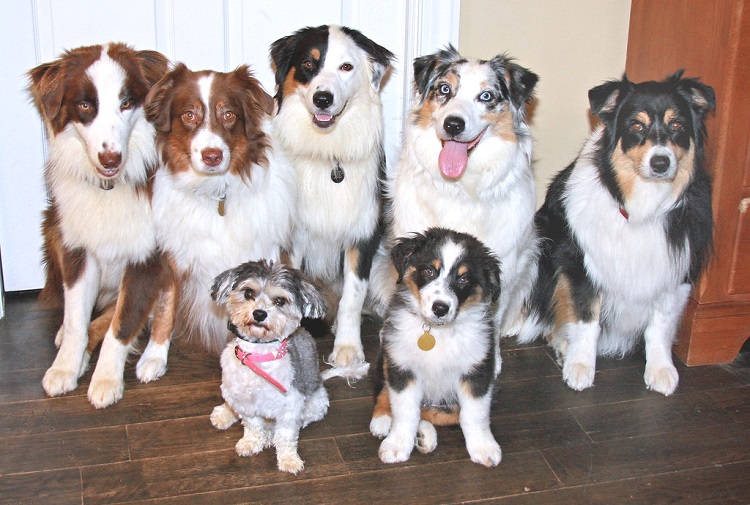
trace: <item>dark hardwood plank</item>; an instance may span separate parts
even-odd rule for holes
[[[0,475],[0,504],[27,504],[64,505],[75,504],[79,505],[82,503],[81,478],[80,470],[75,468],[64,470],[16,474],[12,475]]]

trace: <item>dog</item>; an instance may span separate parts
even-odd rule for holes
[[[637,343],[645,339],[646,364],[644,378],[647,388],[665,395],[673,394],[678,384],[678,374],[672,362],[671,349],[680,320],[692,288],[710,255],[713,226],[710,179],[704,169],[704,117],[716,107],[714,90],[695,79],[683,78],[681,70],[660,82],[631,83],[626,77],[596,86],[588,92],[591,110],[602,122],[592,133],[575,162],[557,175],[549,187],[545,202],[536,215],[536,224],[543,239],[538,278],[529,307],[530,315],[519,338],[527,342],[544,333],[560,359],[564,381],[575,390],[590,388],[594,384],[596,356],[621,356],[633,350]]]
[[[221,272],[244,261],[266,258],[278,261],[289,247],[295,195],[293,169],[271,143],[271,114],[274,100],[262,88],[247,66],[241,66],[231,72],[192,71],[183,64],[178,64],[155,85],[147,97],[145,108],[148,119],[155,125],[158,147],[164,167],[156,173],[152,199],[158,244],[168,259],[173,276],[170,291],[176,314],[176,333],[202,345],[207,350],[220,353],[230,336],[227,330],[224,312],[209,296],[213,279]]]
[[[370,425],[372,435],[384,438],[379,449],[379,457],[385,464],[408,460],[417,438],[417,448],[424,453],[432,452],[438,443],[434,425],[460,424],[471,460],[486,466],[495,466],[500,462],[502,453],[490,430],[490,405],[495,380],[500,371],[498,332],[494,318],[495,304],[501,292],[500,264],[490,249],[473,236],[441,228],[430,228],[426,231],[399,239],[391,251],[400,286],[392,299],[380,333],[381,347],[374,382],[376,403]]]
[[[395,55],[354,29],[333,25],[306,27],[271,44],[270,54],[275,73],[277,112],[274,122],[279,145],[295,168],[298,185],[296,224],[292,245],[291,263],[335,291],[341,291],[335,322],[335,342],[329,361],[343,372],[365,362],[360,335],[361,316],[367,292],[372,259],[380,242],[380,208],[381,180],[385,170],[382,107],[378,91]]]
[[[265,260],[245,263],[218,275],[211,289],[211,297],[229,312],[228,326],[236,338],[227,345],[221,356],[222,376],[221,390],[225,403],[214,408],[210,418],[214,427],[225,430],[241,418],[245,435],[235,444],[239,456],[251,456],[271,445],[276,446],[278,470],[296,474],[303,470],[304,463],[298,454],[297,447],[300,428],[323,418],[327,412],[329,400],[321,378],[315,341],[300,324],[303,317],[322,318],[327,309],[325,298],[316,285],[305,278],[299,270]]]
[[[95,408],[104,408],[122,398],[124,365],[133,343],[147,325],[152,309],[161,302],[160,290],[166,281],[163,261],[157,250],[154,224],[148,196],[153,175],[158,165],[153,128],[144,117],[143,104],[150,87],[168,71],[168,60],[156,51],[137,51],[121,42],[75,48],[64,52],[58,59],[39,65],[28,72],[30,93],[44,123],[49,144],[45,173],[49,202],[43,216],[44,259],[47,278],[39,299],[52,305],[62,303],[65,315],[55,340],[59,349],[54,361],[43,377],[42,384],[48,396],[58,396],[74,390],[81,375],[87,370],[91,352],[103,340],[99,358],[88,389],[88,399]],[[143,383],[159,378],[165,370],[170,334],[154,327],[149,344],[138,362],[136,374]],[[101,317],[91,323],[93,311],[101,312]],[[91,343],[88,336],[90,322],[92,329]]]
[[[514,335],[520,326],[521,309],[534,281],[538,246],[533,220],[535,209],[535,185],[531,167],[532,138],[526,119],[526,105],[531,99],[538,76],[503,54],[487,61],[465,58],[450,45],[436,53],[416,58],[413,65],[415,100],[404,135],[403,149],[398,165],[388,175],[386,193],[390,201],[387,211],[388,236],[375,260],[371,293],[374,311],[382,315],[395,288],[396,273],[389,259],[389,249],[395,239],[436,226],[472,234],[490,248],[502,264],[502,291],[498,305],[497,321],[504,335]]]

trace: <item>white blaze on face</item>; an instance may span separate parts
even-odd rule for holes
[[[199,78],[198,85],[204,114],[202,123],[193,137],[190,148],[191,165],[195,171],[206,175],[223,174],[228,170],[231,156],[229,147],[221,136],[212,131],[211,127],[214,122],[216,105],[212,100],[211,89],[214,77],[213,73]]]

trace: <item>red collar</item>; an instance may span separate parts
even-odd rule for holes
[[[629,214],[624,207],[625,206],[620,205],[619,207],[619,211],[622,216],[627,220],[629,220]]]
[[[288,340],[284,339],[281,343],[278,349],[274,352],[263,354],[255,354],[244,351],[238,346],[235,347],[235,354],[239,361],[248,367],[254,372],[269,382],[283,393],[288,392],[285,387],[271,376],[257,364],[277,360],[283,358],[287,353],[287,348]]]

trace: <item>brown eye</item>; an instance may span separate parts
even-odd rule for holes
[[[85,113],[86,113],[90,112],[92,108],[90,103],[86,101],[85,101],[78,103],[79,110],[80,110]]]
[[[309,60],[306,60],[302,62],[302,67],[307,70],[311,70],[315,67],[314,66],[313,62]]]
[[[645,127],[643,123],[637,122],[635,122],[631,124],[630,128],[629,128],[631,132],[638,133],[644,131]]]
[[[134,103],[131,99],[125,98],[127,99],[123,99],[120,105],[120,109],[124,111],[125,110],[132,109],[134,105]]]
[[[235,120],[236,116],[234,112],[230,111],[226,111],[223,115],[223,121],[229,123],[233,122]]]
[[[466,275],[461,275],[457,280],[458,284],[462,286],[465,286],[469,284],[469,277]]]
[[[673,132],[679,132],[683,130],[684,128],[683,124],[679,121],[674,120],[669,123],[669,129]]]
[[[281,297],[278,297],[274,299],[274,305],[278,307],[283,307],[285,304],[286,306],[287,301],[286,299]]]
[[[251,289],[245,289],[244,291],[244,295],[245,299],[250,301],[255,299],[255,292]]]
[[[194,123],[197,121],[197,117],[195,113],[191,111],[187,111],[182,114],[182,120],[186,123]]]
[[[426,267],[423,269],[423,273],[426,278],[431,279],[435,278],[436,274],[436,272],[434,268],[430,267]]]
[[[351,71],[354,68],[352,64],[347,62],[348,63],[345,63],[340,66],[340,70],[347,72]]]

